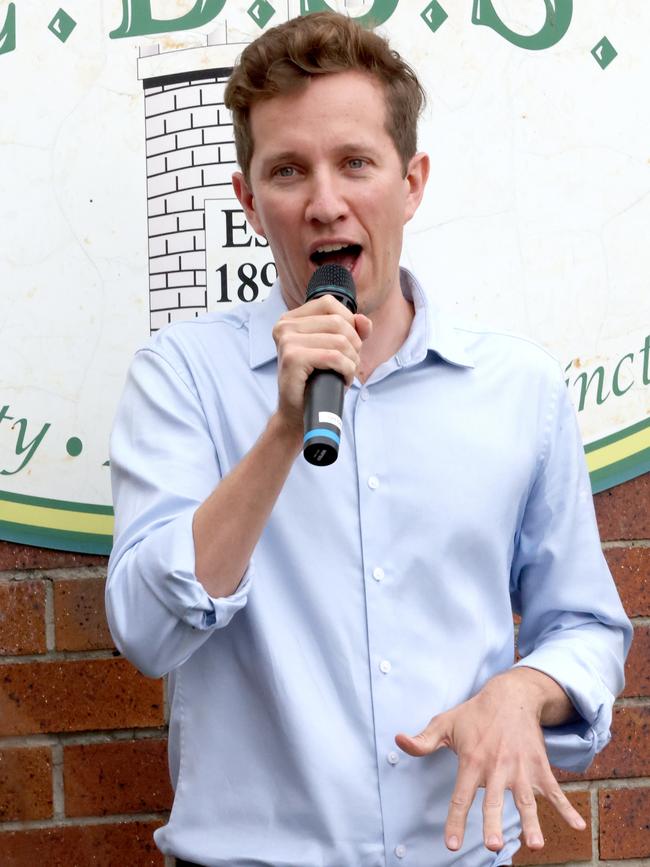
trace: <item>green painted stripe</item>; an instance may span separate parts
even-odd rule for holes
[[[112,547],[112,536],[43,527],[37,527],[0,520],[0,539],[14,543],[96,555],[109,555]],[[590,473],[592,492],[596,494],[623,483],[650,471],[650,447]],[[24,495],[0,491],[0,501],[92,515],[113,516],[113,510],[111,506],[65,501]],[[619,442],[650,427],[650,419],[646,419],[615,433],[588,444],[584,449],[587,454]]]
[[[592,442],[585,446],[585,452],[589,453],[603,447],[620,441],[631,435],[650,427],[650,418],[647,418],[615,433]]]
[[[591,473],[590,478],[593,493],[596,494],[646,473],[650,471],[650,447],[611,465],[602,468]]]
[[[12,493],[4,491],[0,491],[0,500],[17,503],[69,511],[80,512],[90,514],[113,515],[113,508],[109,506],[43,498]]]
[[[0,521],[0,538],[5,541],[20,544],[88,554],[109,555],[112,547],[112,538],[107,536],[41,528]]]

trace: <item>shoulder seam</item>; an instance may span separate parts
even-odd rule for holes
[[[545,467],[548,461],[548,457],[551,443],[551,434],[554,420],[555,422],[558,416],[561,391],[565,386],[563,380],[557,380],[549,403],[544,430],[544,439],[542,453],[540,456],[540,466]]]
[[[150,346],[145,346],[137,350],[136,355],[142,353],[148,352],[154,355],[162,361],[167,366],[171,369],[177,379],[182,383],[185,388],[191,395],[194,400],[200,405],[200,401],[197,394],[193,391],[185,380],[171,362],[160,352],[156,349]]]
[[[485,329],[474,329],[458,325],[452,326],[455,330],[480,336],[492,336],[508,338],[522,342],[534,348],[539,350],[555,363],[559,365],[557,358],[547,349],[543,346],[535,341],[522,335],[516,333],[501,331],[497,331]]]

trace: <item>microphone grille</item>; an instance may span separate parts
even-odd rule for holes
[[[318,295],[329,293],[344,296],[354,303],[354,308],[356,312],[356,289],[353,278],[349,270],[342,266],[335,263],[329,263],[319,266],[311,277],[307,287],[306,298],[307,302]]]

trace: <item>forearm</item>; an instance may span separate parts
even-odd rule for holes
[[[253,448],[224,479],[196,511],[193,523],[193,535],[195,551],[195,573],[207,592],[213,597],[218,598],[232,595],[239,584],[270,514],[302,445],[302,433],[294,427],[287,425],[279,414],[275,413]]]

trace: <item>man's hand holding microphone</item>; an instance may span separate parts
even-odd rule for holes
[[[365,315],[356,313],[356,293],[352,276],[342,265],[331,264],[321,266],[314,272],[307,288],[306,303],[282,316],[274,327],[273,335],[278,351],[278,380],[279,398],[278,411],[290,427],[303,433],[303,450],[306,460],[316,465],[327,465],[336,460],[341,433],[344,388],[349,387],[359,370],[361,344],[371,334],[372,323]]]

